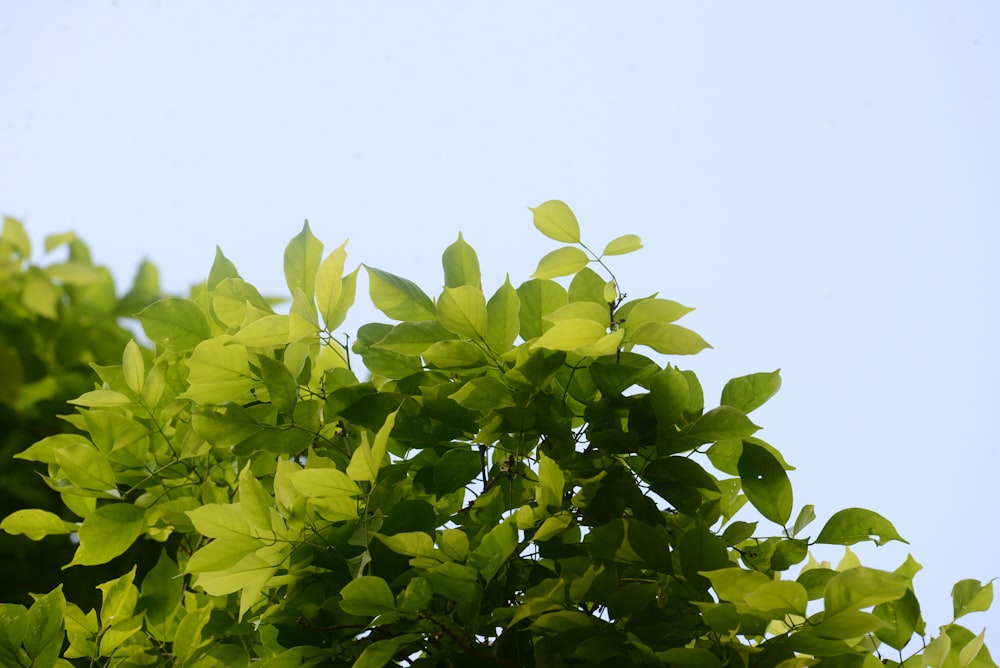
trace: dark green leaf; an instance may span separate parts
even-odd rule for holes
[[[792,489],[786,473],[778,460],[766,449],[748,441],[743,441],[743,449],[738,464],[739,475],[744,492],[752,505],[766,518],[784,527],[790,518],[792,507]]]

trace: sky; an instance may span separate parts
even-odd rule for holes
[[[287,294],[281,267],[283,248],[306,221],[330,251],[348,238],[349,265],[362,262],[412,279],[434,296],[443,284],[439,255],[461,232],[479,254],[486,291],[528,279],[541,255],[558,246],[533,229],[529,207],[560,198],[576,211],[586,244],[596,248],[622,233],[639,234],[646,248],[611,265],[632,297],[656,293],[698,309],[683,321],[715,346],[697,356],[671,360],[698,373],[712,402],[730,377],[781,368],[782,391],[751,417],[791,464],[796,506],[816,504],[815,532],[839,508],[866,507],[887,516],[910,545],[855,546],[865,563],[893,570],[911,553],[925,568],[914,581],[930,629],[951,620],[950,586],[960,578],[999,578],[996,493],[1000,354],[997,347],[1000,215],[1000,4],[989,2],[692,3],[688,2],[172,2],[13,0],[0,4],[0,212],[21,219],[38,247],[46,234],[74,230],[125,289],[143,257],[158,265],[165,290],[181,294],[206,277],[217,245],[263,293]],[[999,609],[959,620],[995,645],[1000,617]],[[362,298],[345,331],[382,317]],[[832,547],[816,555],[837,562],[843,552]]]

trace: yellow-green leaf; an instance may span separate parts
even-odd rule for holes
[[[533,222],[537,229],[550,238],[563,243],[580,243],[580,233],[578,221],[569,206],[559,200],[549,200],[534,208],[529,207],[533,214]]]
[[[626,322],[627,342],[636,345],[645,345],[660,353],[679,355],[695,354],[706,348],[712,347],[693,331],[675,324],[660,322],[647,322],[634,329]]]
[[[545,255],[540,261],[532,278],[547,279],[574,274],[587,266],[589,259],[584,251],[575,247],[567,246],[555,250]]]
[[[374,306],[391,318],[402,321],[420,321],[437,319],[437,312],[433,302],[417,285],[408,280],[372,267],[365,266],[369,277],[369,292]]]
[[[347,240],[342,245],[332,251],[320,265],[316,279],[316,300],[318,304],[320,314],[328,327],[336,313],[338,304],[341,298],[343,289],[343,274],[347,256],[346,251]]]
[[[484,340],[487,329],[487,311],[485,297],[479,288],[466,285],[452,288],[447,286],[438,300],[437,309],[437,319],[445,329],[458,335],[472,339]]]
[[[11,513],[0,522],[0,529],[12,535],[23,534],[32,540],[37,541],[49,535],[67,534],[75,532],[78,528],[75,524],[65,521],[55,514],[48,511],[37,509],[22,509]]]
[[[353,480],[374,482],[382,465],[386,452],[390,433],[394,425],[398,410],[390,413],[382,427],[378,431],[370,447],[365,437],[362,442],[355,450],[347,469],[347,475]]]
[[[634,234],[626,234],[616,238],[607,244],[601,256],[627,254],[638,250],[643,247],[640,237]]]
[[[288,343],[290,338],[290,316],[282,314],[275,314],[262,317],[251,322],[240,329],[231,339],[231,343],[256,348],[271,347]]]
[[[572,351],[583,346],[597,342],[607,334],[606,326],[593,320],[587,319],[568,319],[557,323],[534,342],[531,348],[543,348],[553,350]]]
[[[323,245],[311,232],[308,221],[305,221],[301,232],[292,239],[287,246],[284,253],[284,272],[290,295],[295,293],[296,288],[300,288],[310,300],[315,296],[315,283],[322,255]]]
[[[145,373],[144,362],[141,351],[133,338],[126,345],[123,355],[123,373],[127,385],[134,392],[141,393],[145,379]]]
[[[445,278],[445,287],[452,288],[463,286],[471,286],[481,291],[481,275],[479,261],[475,251],[464,239],[460,231],[457,241],[447,247],[442,256],[442,261]]]

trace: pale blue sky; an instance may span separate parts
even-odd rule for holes
[[[683,3],[233,2],[121,2],[4,2],[0,7],[0,211],[23,219],[37,243],[49,232],[75,229],[124,286],[143,256],[159,265],[165,287],[178,292],[207,275],[216,243],[263,292],[282,293],[281,251],[306,218],[330,250],[350,236],[349,258],[410,277],[434,295],[441,288],[440,252],[461,230],[480,255],[487,290],[499,285],[506,271],[519,284],[553,244],[534,231],[527,208],[556,197],[570,203],[594,247],[627,231],[641,235],[647,248],[614,264],[619,278],[633,296],[655,291],[699,309],[686,320],[716,347],[679,363],[698,372],[714,401],[727,377],[782,367],[784,389],[753,418],[792,464],[796,505],[817,504],[815,532],[836,509],[864,506],[888,516],[911,545],[857,550],[876,565],[893,569],[911,551],[926,568],[915,582],[931,628],[950,619],[950,586],[959,576],[986,580],[1000,575],[996,534],[1000,352],[997,346],[1000,220],[1000,5],[990,2]],[[975,631],[1000,628],[1000,610],[963,620]],[[347,322],[352,330],[375,315],[363,307]]]

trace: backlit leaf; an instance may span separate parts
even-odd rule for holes
[[[965,579],[956,583],[952,589],[953,609],[954,618],[957,619],[966,614],[988,610],[992,604],[993,596],[992,581],[983,586],[980,581],[972,579]]]
[[[460,231],[458,239],[445,249],[442,258],[445,280],[445,287],[452,288],[463,286],[470,286],[482,291],[480,267],[476,252],[464,239]]]
[[[284,254],[284,272],[289,294],[293,294],[297,288],[301,289],[310,300],[314,298],[316,277],[322,259],[323,245],[311,232],[308,221],[305,221],[301,232],[292,239],[286,247]]]
[[[607,333],[607,326],[589,319],[571,319],[561,321],[557,323],[534,342],[531,348],[542,348],[551,350],[572,351],[585,345],[594,343],[604,337]]]
[[[96,565],[105,563],[123,553],[141,534],[144,528],[144,509],[126,503],[112,503],[98,508],[85,518],[79,530],[79,546],[69,565]]]
[[[520,312],[519,317],[521,329],[521,338],[526,341],[538,337],[553,325],[544,320],[546,316],[567,303],[567,290],[553,280],[532,279],[526,282],[516,289],[520,300]]]
[[[896,574],[870,568],[860,566],[843,571],[829,580],[824,595],[824,608],[828,617],[845,610],[858,610],[902,598],[909,586],[909,579]]]
[[[373,305],[392,319],[403,321],[420,321],[437,319],[437,311],[433,301],[415,284],[408,280],[372,267],[365,266],[369,277],[369,290]]]
[[[578,221],[569,206],[559,200],[549,200],[534,208],[530,208],[533,214],[533,222],[537,229],[550,238],[563,243],[580,243],[580,234]]]
[[[395,609],[395,599],[387,583],[381,578],[373,576],[362,576],[353,580],[341,589],[342,598],[340,605],[343,610],[349,614],[363,616],[376,616],[391,611]]]
[[[192,301],[175,298],[167,298],[153,303],[142,310],[137,316],[150,340],[162,347],[181,352],[192,350],[198,344],[210,336],[208,323],[200,308]]]
[[[329,254],[318,267],[315,290],[319,313],[328,327],[335,316],[343,291],[343,274],[347,256],[346,251],[347,240],[344,243]]]
[[[145,373],[144,362],[141,351],[133,338],[126,345],[123,355],[123,374],[129,389],[137,393],[141,393],[145,378]]]
[[[768,373],[757,373],[732,379],[726,383],[722,393],[721,404],[734,407],[745,413],[749,413],[762,405],[776,393],[781,385],[779,370]]]
[[[487,302],[487,326],[486,341],[490,348],[496,352],[506,352],[515,341],[520,331],[520,300],[507,275],[504,283]]]
[[[484,340],[487,329],[487,312],[485,296],[479,288],[465,285],[452,288],[446,287],[440,297],[437,304],[437,319],[445,329],[457,335],[471,339]]]
[[[859,508],[848,508],[836,512],[826,523],[814,541],[818,543],[849,545],[868,540],[875,540],[879,546],[888,542],[894,540],[907,543],[896,531],[892,524],[886,518],[870,510]]]
[[[63,520],[58,516],[51,512],[39,509],[20,509],[6,516],[0,524],[0,529],[10,534],[22,534],[33,540],[37,541],[49,535],[67,534],[75,532],[78,527],[74,524]]]
[[[686,328],[671,323],[655,322],[645,322],[633,330],[626,321],[627,343],[647,346],[660,353],[679,355],[695,354],[706,348],[712,348],[698,334]]]
[[[532,277],[538,279],[549,279],[574,274],[587,266],[590,260],[584,251],[576,247],[566,246],[555,250],[545,255],[540,261]]]
[[[618,237],[609,242],[605,247],[602,256],[627,254],[638,250],[643,247],[640,237],[634,234],[627,234]]]

